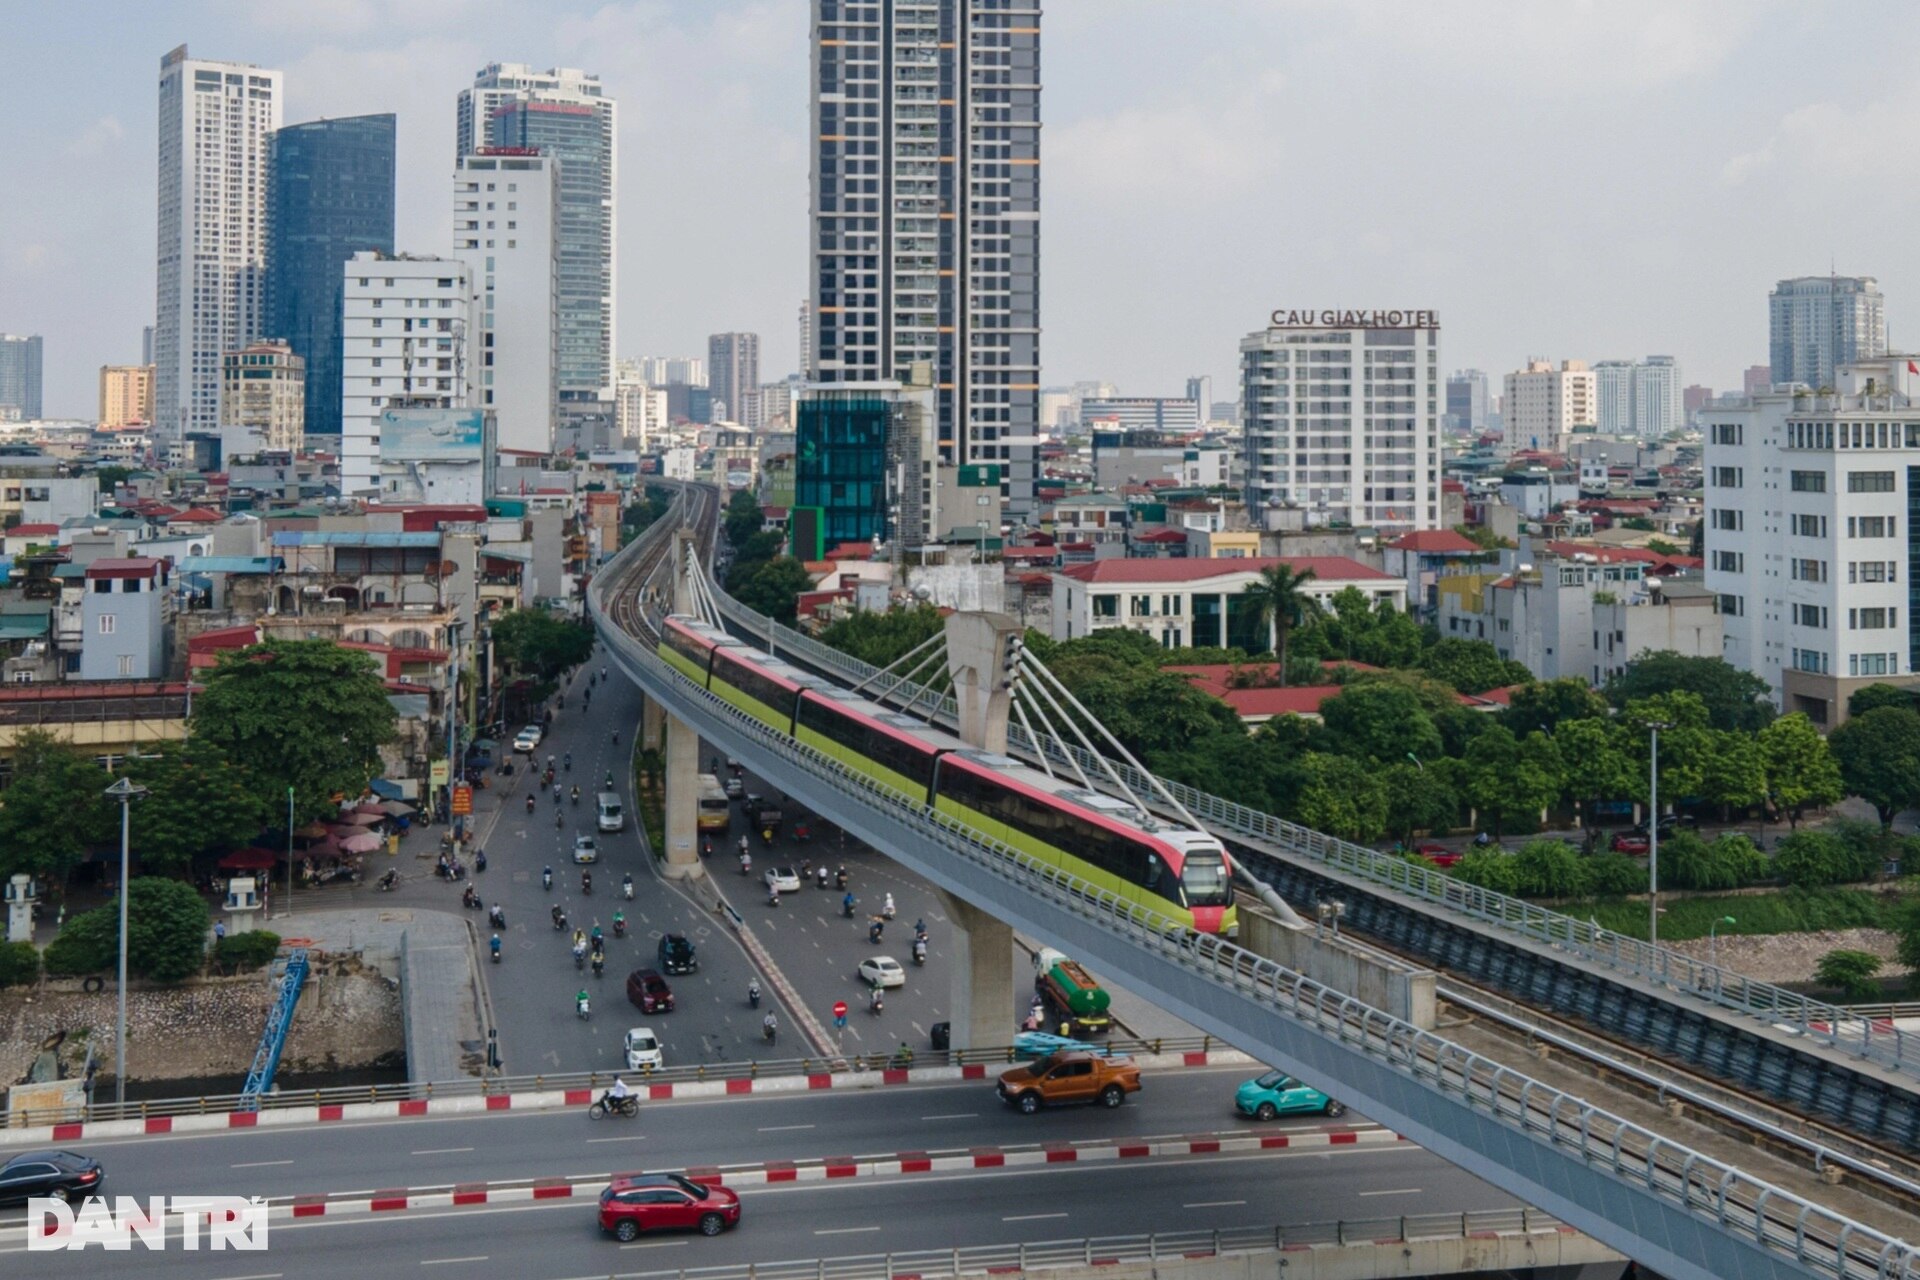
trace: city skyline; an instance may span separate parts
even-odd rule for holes
[[[1779,279],[1832,269],[1879,279],[1896,350],[1920,283],[1920,255],[1898,233],[1915,182],[1887,172],[1890,198],[1859,209],[1830,178],[1902,134],[1920,107],[1886,52],[1857,48],[1834,23],[1790,7],[1635,6],[1533,19],[1522,6],[1479,4],[1479,20],[1224,0],[1203,24],[1168,6],[1059,0],[1046,7],[1046,134],[1045,385],[1104,377],[1131,395],[1173,395],[1196,370],[1227,384],[1238,339],[1274,306],[1433,306],[1447,323],[1443,365],[1507,371],[1538,350],[1593,362],[1671,351],[1691,380],[1725,390],[1767,355],[1766,293]],[[282,71],[288,122],[389,111],[399,114],[399,249],[444,253],[451,98],[492,60],[582,66],[624,102],[619,357],[697,348],[706,332],[760,331],[766,377],[799,367],[792,313],[806,289],[808,6],[766,3],[564,6],[540,17],[480,0],[376,19],[366,6],[336,3],[293,14],[207,2],[130,16],[105,52],[70,12],[10,14],[9,38],[41,52],[24,67],[23,176],[0,266],[1,329],[46,335],[46,412],[59,417],[93,413],[100,365],[130,363],[153,316],[154,64],[168,48]],[[1335,96],[1355,103],[1341,129],[1275,132],[1273,121],[1308,119]],[[1631,156],[1635,190],[1566,184]],[[1396,167],[1365,169],[1350,160],[1393,138],[1412,143]],[[1343,199],[1302,200],[1292,174],[1322,171]],[[95,86],[83,115],[56,86],[84,66]],[[1514,50],[1498,56],[1472,34],[1508,18]],[[646,199],[665,174],[676,199]],[[97,199],[107,177],[123,199]]]

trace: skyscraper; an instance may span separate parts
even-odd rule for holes
[[[612,395],[616,321],[614,283],[617,273],[617,121],[615,100],[607,97],[597,76],[566,67],[539,72],[523,64],[495,62],[478,73],[473,88],[461,91],[458,102],[456,159],[489,148],[528,148],[558,159],[559,209],[559,388],[563,400],[591,400]]]
[[[814,323],[809,361],[815,380],[828,383],[907,379],[916,364],[931,367],[941,461],[999,466],[1008,516],[1018,519],[1032,515],[1039,405],[1040,30],[1038,5],[1014,7],[1002,0],[814,0],[812,53],[811,296]]]
[[[1457,430],[1477,434],[1485,430],[1487,424],[1488,402],[1488,382],[1485,374],[1476,368],[1457,372],[1448,378],[1446,386],[1446,414],[1449,426]]]
[[[1643,438],[1656,440],[1683,426],[1686,420],[1681,373],[1674,358],[1669,356],[1651,355],[1634,366],[1634,426],[1636,434]]]
[[[749,421],[749,397],[757,394],[759,383],[759,339],[756,333],[736,332],[710,335],[708,350],[708,384],[713,400],[724,403],[724,420],[754,426],[758,424]]]
[[[803,299],[799,307],[798,319],[799,331],[799,371],[803,380],[811,379],[812,373],[812,313],[810,300]]]
[[[466,264],[480,303],[475,312],[481,335],[472,344],[479,357],[477,406],[497,412],[496,448],[541,453],[551,451],[559,414],[559,370],[562,177],[564,162],[545,155],[483,152],[460,158],[454,176],[454,256]]]
[[[395,115],[383,114],[303,123],[282,128],[272,136],[268,201],[267,336],[285,341],[305,363],[304,430],[311,434],[331,435],[340,433],[343,265],[360,249],[392,254],[394,247],[395,167]]]
[[[0,333],[0,419],[37,420],[43,416],[42,376],[43,340],[40,335],[22,336]]]
[[[99,398],[98,423],[104,429],[117,429],[133,424],[151,423],[153,399],[153,369],[149,365],[134,366],[103,366],[99,372]]]
[[[1635,364],[1629,360],[1603,360],[1592,366],[1595,382],[1596,430],[1601,434],[1624,437],[1636,434],[1634,399]]]
[[[1800,382],[1816,388],[1833,387],[1836,368],[1859,359],[1882,355],[1888,352],[1883,300],[1874,277],[1828,277],[1782,279],[1769,294],[1771,377],[1773,384]]]
[[[155,443],[177,444],[186,430],[218,429],[224,355],[261,335],[265,315],[268,164],[271,136],[281,125],[282,73],[245,64],[191,59],[184,44],[163,57],[159,84]]]

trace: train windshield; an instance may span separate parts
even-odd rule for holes
[[[1221,854],[1211,851],[1189,851],[1185,854],[1181,882],[1188,908],[1232,905],[1232,892],[1229,877],[1224,859]]]

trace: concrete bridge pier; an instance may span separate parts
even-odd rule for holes
[[[666,843],[662,869],[669,878],[697,878],[705,873],[698,853],[699,735],[693,727],[664,713],[649,700],[643,733],[651,737],[655,729],[654,720],[664,720],[665,756],[665,821]],[[683,528],[676,532],[673,563],[681,568],[674,578],[673,612],[684,615],[697,612],[689,574],[694,563],[692,531]]]
[[[950,1006],[950,1047],[956,1049],[1007,1044],[1014,1021],[1013,980],[1013,926],[946,892],[937,891],[954,936],[947,950],[952,962]]]

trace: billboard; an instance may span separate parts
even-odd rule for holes
[[[483,409],[423,408],[392,408],[383,411],[380,418],[380,457],[383,462],[432,461],[454,462],[483,460],[485,449],[485,422]]]

